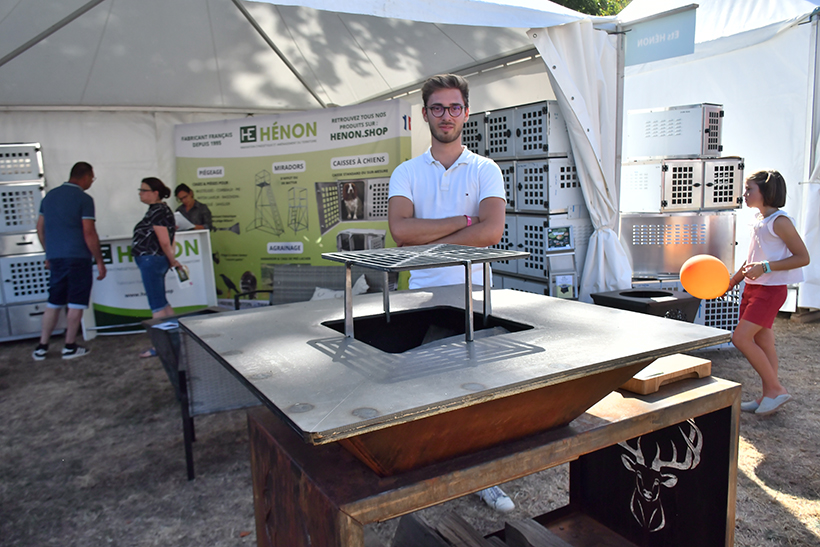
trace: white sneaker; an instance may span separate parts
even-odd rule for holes
[[[477,494],[489,507],[502,513],[506,513],[512,511],[515,507],[514,503],[498,486],[494,486],[477,492]]]

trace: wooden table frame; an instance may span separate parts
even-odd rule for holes
[[[309,446],[266,408],[248,410],[257,541],[259,546],[291,547],[316,546],[362,547],[364,543],[364,525],[397,517],[567,462],[572,462],[622,442],[706,415],[718,416],[729,436],[717,443],[727,465],[716,479],[727,498],[715,500],[719,508],[725,507],[725,533],[716,542],[730,547],[734,542],[735,508],[739,424],[740,385],[709,376],[664,386],[657,394],[641,396],[619,391],[613,392],[567,426],[493,448],[391,477],[380,477],[336,443],[318,446]],[[571,473],[571,503],[582,497],[572,479],[577,473],[574,469]]]

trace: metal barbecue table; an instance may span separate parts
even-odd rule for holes
[[[320,300],[180,319],[191,341],[204,347],[262,401],[266,408],[265,429],[275,428],[272,438],[252,424],[262,418],[258,411],[251,412],[251,445],[259,545],[360,545],[361,523],[393,517],[495,484],[550,466],[547,460],[532,461],[525,457],[517,468],[474,466],[474,458],[487,462],[528,440],[560,430],[564,449],[574,445],[572,431],[563,429],[656,358],[726,342],[731,335],[727,331],[658,317],[511,290],[467,290],[459,285],[391,293],[356,295],[355,316],[349,278],[344,312],[338,300]],[[386,272],[454,264],[486,263],[512,254],[496,250],[462,253],[460,248],[428,246],[378,252],[329,253],[327,257],[351,265],[368,263]],[[623,409],[613,409],[612,426],[592,418],[598,444],[604,431],[617,444],[627,432],[641,432],[687,420],[702,407],[704,413],[736,403],[740,392],[734,385],[721,384],[714,395],[671,411],[661,420],[637,411],[636,427],[623,429],[615,422],[637,410],[625,397]],[[351,522],[338,500],[311,490],[327,478],[349,500],[365,492],[360,485],[369,483],[386,492],[393,484],[402,491],[389,495],[366,494],[378,509],[363,499],[362,513]],[[307,476],[301,462],[315,459],[318,476]],[[722,509],[703,505],[704,510],[726,510],[729,497],[717,496]],[[483,317],[471,312],[474,300],[485,307]],[[349,469],[354,493],[345,488],[345,469]],[[332,527],[324,544],[315,534]],[[446,487],[435,478],[445,476],[456,482]],[[469,338],[470,316],[474,316],[475,336]],[[430,331],[445,331],[446,335],[429,337]]]

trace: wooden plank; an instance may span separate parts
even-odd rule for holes
[[[454,546],[461,547],[493,547],[490,543],[466,521],[454,513],[450,512],[445,514],[436,527],[439,533]]]
[[[491,536],[487,538],[487,540],[492,547],[507,547],[507,544],[503,541],[497,537]]]
[[[392,547],[450,547],[450,544],[442,538],[440,534],[418,513],[411,513],[401,518],[392,542]]]
[[[534,519],[559,537],[574,547],[636,547],[636,545],[608,528],[589,516],[579,511],[566,513],[560,509]],[[559,515],[554,520],[551,515]]]
[[[257,407],[248,411],[248,415],[273,437],[297,467],[301,468],[344,513],[361,523],[384,521],[498,484],[574,460],[579,456],[675,423],[735,404],[740,399],[740,386],[732,382],[712,377],[664,386],[659,393],[647,397],[613,392],[568,426],[496,447],[450,462],[433,465],[390,478],[382,478],[337,444],[310,446],[265,408]]]
[[[711,375],[711,361],[706,359],[682,354],[676,354],[657,359],[621,386],[621,389],[640,394],[645,395],[657,392],[663,385],[689,378],[703,378]]]
[[[249,413],[249,434],[250,438],[253,497],[258,547],[310,547],[316,545],[332,545],[336,547],[362,547],[364,543],[363,526],[338,509],[317,484],[298,467],[294,465],[288,454],[284,452],[266,428],[254,420]]]
[[[532,520],[528,519],[524,520],[518,520],[505,523],[505,536],[506,544],[510,547],[571,547],[571,545],[544,527]]]

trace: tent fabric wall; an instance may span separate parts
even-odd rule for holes
[[[47,190],[67,180],[72,165],[78,161],[88,161],[94,166],[97,180],[88,192],[95,200],[97,212],[97,230],[101,238],[130,236],[133,227],[145,213],[145,206],[140,202],[137,191],[141,179],[150,176],[157,176],[169,186],[173,185],[175,167],[173,131],[175,124],[236,118],[236,114],[212,112],[203,113],[90,111],[14,111],[0,113],[0,143],[25,142],[38,142],[42,144]],[[173,198],[168,203],[175,206]]]
[[[778,169],[787,181],[789,198],[784,209],[798,221],[798,226],[816,262],[820,256],[820,242],[811,236],[817,232],[820,218],[816,211],[805,207],[806,201],[815,202],[820,184],[803,185],[803,181],[816,180],[811,162],[813,144],[812,119],[816,116],[815,91],[816,23],[804,24],[820,1],[788,0],[781,2],[726,0],[702,0],[696,13],[697,23],[695,50],[693,54],[625,68],[624,111],[708,102],[723,104],[725,111],[722,133],[723,156],[737,155],[745,158],[746,175],[762,169]],[[798,305],[802,307],[820,307],[820,277],[814,266],[804,269],[805,283],[800,286]],[[755,211],[745,207],[738,212],[735,269],[744,262],[749,242],[749,227]],[[619,16],[622,21],[651,14],[684,3],[672,1],[657,3],[652,0],[634,0]],[[731,33],[720,25],[721,20],[731,27]]]
[[[529,33],[545,62],[557,100],[566,120],[572,149],[590,217],[595,229],[590,239],[581,283],[580,300],[592,303],[590,293],[631,288],[632,269],[618,236],[618,196],[615,179],[616,153],[614,144],[616,140],[617,56],[614,38],[601,31],[594,30],[590,20],[533,31]]]
[[[524,29],[587,21],[585,34],[566,43],[578,45],[596,35],[587,16],[545,0],[417,0],[402,2],[383,0],[257,2],[217,0],[140,1],[36,0],[0,0],[0,89],[6,108],[0,138],[4,142],[38,141],[44,144],[49,183],[62,180],[73,162],[81,158],[95,164],[99,180],[92,192],[108,209],[97,218],[103,236],[125,235],[140,215],[130,205],[129,188],[144,176],[157,175],[173,184],[171,125],[225,112],[228,119],[253,110],[270,112],[311,109],[321,105],[347,105],[399,96],[414,89],[430,75],[442,72],[479,73],[533,49]],[[605,137],[591,145],[577,138],[578,156],[596,162],[588,170],[586,190],[596,190],[588,199],[598,226],[591,270],[605,277],[590,284],[595,288],[612,286],[605,276],[622,273],[620,265],[608,272],[608,262],[619,258],[606,234],[613,224],[610,206],[618,201],[601,166],[614,161],[615,138]],[[614,89],[593,80],[574,81],[590,75],[571,71],[551,81],[577,89],[572,95],[581,98],[596,132],[604,129],[600,120],[615,113],[598,107],[611,101]],[[566,67],[614,61],[597,50],[583,51],[561,46],[553,51]],[[509,88],[511,104],[521,104],[517,91]],[[475,110],[495,108],[489,101],[472,105]],[[546,84],[537,100],[552,98]],[[493,74],[500,89],[506,71]]]

